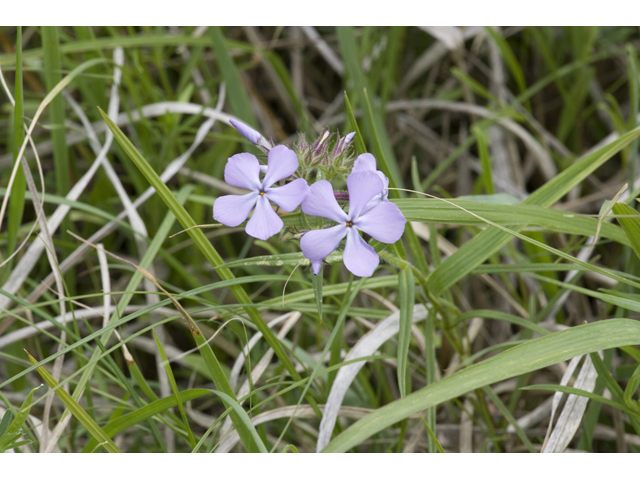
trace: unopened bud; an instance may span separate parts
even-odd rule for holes
[[[258,145],[262,139],[262,135],[258,132],[247,125],[239,121],[234,119],[230,119],[229,122],[238,132],[254,145]]]

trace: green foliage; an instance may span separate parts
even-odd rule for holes
[[[618,217],[618,220],[631,246],[638,257],[640,257],[640,213],[631,207],[623,203],[617,203],[613,205],[612,210],[615,215],[623,215],[626,217]]]
[[[0,451],[127,452],[366,452],[541,451],[549,419],[522,422],[554,393],[580,396],[589,401],[584,411],[566,409],[578,429],[562,448],[595,452],[638,451],[634,437],[640,434],[640,329],[640,216],[636,207],[638,166],[638,29],[601,27],[448,28],[348,27],[0,27],[3,92],[0,104],[0,193],[0,394],[5,412],[0,421]],[[243,227],[212,226],[212,205],[219,196],[238,193],[223,182],[227,157],[246,151],[267,158],[226,123],[231,115],[248,123],[275,144],[292,145],[301,131],[309,145],[325,130],[356,133],[345,159],[370,151],[390,183],[389,197],[408,219],[402,239],[390,246],[364,236],[381,258],[372,278],[353,278],[343,264],[344,244],[325,259],[317,277],[299,248],[302,233],[332,224],[295,212],[282,213],[283,232],[264,241],[247,236]],[[562,378],[561,364],[588,353],[593,367],[593,389]],[[345,190],[346,167],[330,178],[336,190]],[[120,71],[113,60],[115,48],[123,48],[124,62]],[[45,230],[39,222],[37,202],[49,221]],[[63,274],[64,288],[58,292],[54,272]],[[48,414],[45,439],[38,423]],[[119,104],[117,117],[104,113]],[[31,389],[44,380],[50,389]],[[319,179],[311,167],[307,181]]]
[[[26,441],[18,441],[25,434],[23,427],[28,417],[32,406],[33,396],[34,392],[40,388],[40,386],[30,391],[15,417],[12,421],[13,416],[11,410],[7,409],[0,422],[0,454],[9,449],[13,449],[31,443],[30,440]]]

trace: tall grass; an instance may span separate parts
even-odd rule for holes
[[[257,27],[3,27],[0,31],[3,86],[0,119],[0,451],[52,452],[534,452],[547,451],[640,452],[640,219],[634,205],[640,189],[638,174],[638,30],[625,28]],[[327,258],[320,277],[314,277],[299,247],[299,233],[309,227],[300,213],[285,215],[283,233],[264,242],[246,235],[243,228],[213,227],[212,206],[218,196],[237,192],[222,180],[227,158],[239,152],[261,153],[227,123],[232,117],[251,125],[276,144],[293,145],[300,131],[312,142],[327,127],[342,134],[356,130],[355,151],[372,153],[390,182],[389,197],[409,221],[402,239],[392,246],[375,245],[382,262],[371,278],[354,278],[344,266],[340,249]]]

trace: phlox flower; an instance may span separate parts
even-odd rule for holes
[[[349,198],[349,212],[345,214],[335,199],[332,186],[327,180],[321,180],[311,185],[309,194],[302,203],[302,211],[309,215],[320,216],[335,221],[337,225],[329,228],[310,231],[304,234],[300,241],[301,248],[305,257],[311,260],[313,273],[317,275],[321,266],[321,261],[336,249],[345,236],[346,241],[343,257],[344,264],[353,274],[362,277],[370,277],[379,263],[379,257],[373,248],[364,241],[359,232],[364,232],[382,243],[394,243],[403,235],[406,220],[398,207],[391,203],[378,201],[377,205],[367,211],[368,204],[383,191],[385,184],[376,172],[367,170],[351,173],[347,179]]]
[[[270,201],[286,211],[294,211],[310,192],[306,180],[300,178],[280,187],[272,187],[273,184],[292,175],[298,168],[298,160],[296,154],[286,146],[280,145],[271,149],[268,154],[268,168],[262,181],[260,180],[261,166],[257,158],[250,153],[240,153],[229,158],[224,171],[225,181],[230,185],[251,190],[246,195],[230,195],[219,197],[213,204],[213,215],[215,220],[225,225],[234,227],[245,221],[255,205],[255,210],[246,226],[246,232],[253,237],[264,240],[279,232],[283,226],[283,222],[271,206]]]
[[[365,153],[358,156],[353,166],[352,173],[371,171],[376,173],[382,181],[384,186],[380,193],[374,196],[362,210],[365,212],[382,202],[388,202],[388,193],[389,179],[380,171],[376,169],[376,161],[373,155],[369,153]]]

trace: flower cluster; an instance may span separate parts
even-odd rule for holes
[[[263,165],[256,156],[248,153],[237,154],[229,158],[224,173],[225,181],[230,185],[248,190],[245,195],[230,195],[219,197],[213,205],[213,218],[226,226],[237,226],[244,222],[253,209],[253,214],[246,225],[246,232],[253,237],[265,240],[281,231],[283,223],[271,204],[275,204],[284,211],[291,212],[299,206],[304,214],[326,218],[337,224],[328,228],[308,231],[299,239],[302,252],[311,262],[313,274],[317,275],[325,258],[338,248],[342,240],[346,237],[343,259],[346,268],[357,276],[370,277],[379,263],[378,253],[360,236],[362,232],[383,243],[394,243],[403,235],[406,220],[398,207],[388,201],[388,178],[377,169],[374,155],[365,153],[353,159],[350,145],[355,133],[349,134],[342,138],[338,136],[332,150],[328,140],[333,136],[325,131],[319,140],[310,145],[306,144],[303,134],[294,151],[283,145],[275,146],[267,142],[261,134],[241,122],[234,120],[230,123],[249,141],[267,153],[267,165]],[[306,181],[313,176],[312,168],[316,169],[315,175],[330,179],[334,175],[348,173],[347,181],[349,207],[347,214],[340,206],[336,198],[343,198],[326,179],[319,180],[309,186]],[[286,179],[297,173],[299,177],[281,187],[273,185]]]

